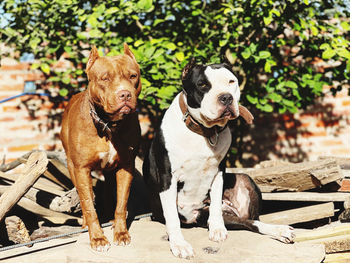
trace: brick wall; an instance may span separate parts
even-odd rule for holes
[[[324,91],[327,95],[323,98],[318,100],[316,104],[296,114],[273,115],[262,117],[257,117],[253,126],[249,128],[249,135],[244,137],[243,150],[243,165],[248,166],[253,165],[262,160],[272,160],[279,159],[297,162],[308,160],[315,160],[320,156],[329,156],[350,157],[350,106],[349,87],[347,84],[335,97],[325,90]]]
[[[349,86],[347,86],[335,97],[328,95],[318,101],[315,106],[296,114],[272,115],[262,117],[256,116],[254,125],[249,127],[243,140],[243,159],[241,163],[245,166],[250,166],[267,159],[280,159],[292,161],[314,160],[323,155],[350,157],[350,98],[348,94]],[[0,158],[6,157],[6,163],[33,149],[62,150],[62,146],[58,136],[60,128],[60,116],[64,109],[64,103],[53,103],[48,97],[25,96],[0,104]],[[1,60],[0,75],[0,100],[23,92],[25,81],[35,81],[43,79],[43,75],[38,71],[30,70],[28,63],[20,63],[13,59],[5,58]],[[147,119],[142,117],[141,127],[148,126]]]
[[[58,150],[63,148],[58,138],[58,134],[60,127],[60,116],[63,110],[63,106],[53,102],[47,97],[34,96],[28,95],[11,100],[0,104],[0,159],[6,158],[6,162],[10,162],[33,149]],[[0,101],[12,96],[16,96],[24,91],[25,83],[29,81],[39,81],[43,80],[43,76],[40,71],[30,70],[29,63],[20,63],[14,59],[6,58],[1,59],[0,76]]]

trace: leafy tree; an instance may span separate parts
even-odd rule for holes
[[[188,1],[164,0],[160,1],[144,0],[117,1],[109,0],[102,1],[72,0],[2,0],[0,7],[6,15],[1,15],[2,24],[8,24],[1,29],[1,40],[19,51],[33,53],[37,61],[31,67],[40,69],[47,75],[49,83],[60,86],[60,94],[64,96],[71,93],[86,82],[84,68],[91,45],[96,45],[102,54],[113,55],[122,51],[122,42],[127,42],[132,48],[141,66],[143,89],[142,98],[144,102],[148,102],[148,107],[155,116],[160,110],[167,108],[173,97],[181,88],[180,76],[182,68],[193,57],[204,63],[217,63],[225,55],[232,63],[241,83],[243,103],[262,112],[294,113],[299,109],[313,103],[317,97],[322,96],[324,87],[328,86],[334,94],[349,80],[350,61],[349,40],[349,9],[346,0],[328,0],[324,1],[294,0],[273,1],[269,0],[244,0]],[[64,53],[72,63],[73,67],[63,72],[52,67]]]

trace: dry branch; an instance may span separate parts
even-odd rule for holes
[[[35,152],[39,152],[39,150],[34,150],[27,153],[15,160],[9,163],[0,165],[0,171],[5,172],[6,172],[15,168],[23,163],[28,159],[31,154]],[[64,153],[62,152],[45,151],[47,158],[57,160],[64,164],[66,164],[66,159],[65,161]]]
[[[0,200],[0,222],[4,216],[17,202],[34,183],[38,178],[42,174],[43,174],[47,167],[48,162],[46,154],[43,152],[34,152],[29,157],[25,167],[24,172],[20,175],[16,181],[5,193],[1,195]]]

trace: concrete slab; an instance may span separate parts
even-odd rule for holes
[[[193,246],[195,253],[195,258],[188,260],[175,258],[171,253],[166,236],[165,226],[157,222],[145,221],[137,221],[132,223],[130,230],[132,241],[129,246],[123,247],[112,245],[108,252],[102,253],[97,252],[90,249],[88,234],[86,233],[80,235],[77,241],[67,252],[66,262],[85,263],[133,262],[137,263],[146,262],[156,263],[161,262],[173,263],[180,262],[224,262],[261,263],[265,262],[274,263],[296,263],[317,263],[322,262],[325,256],[325,250],[323,245],[317,244],[284,244],[265,236],[247,231],[229,231],[229,238],[224,242],[219,244],[208,239],[208,229],[198,228],[182,229],[185,239]],[[112,241],[112,228],[105,228],[104,230],[108,239]]]

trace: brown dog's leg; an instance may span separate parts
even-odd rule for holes
[[[103,231],[100,226],[96,212],[94,206],[93,199],[92,184],[92,180],[90,174],[90,170],[86,168],[82,168],[80,169],[74,169],[74,174],[76,186],[79,196],[82,210],[83,214],[84,222],[88,227],[91,248],[98,251],[107,251],[110,246],[110,243],[104,235]]]
[[[127,229],[126,221],[127,211],[127,203],[130,191],[131,182],[133,178],[131,169],[126,169],[122,168],[117,171],[116,175],[117,185],[117,203],[115,212],[114,227],[114,243],[117,245],[128,245],[131,239]]]

